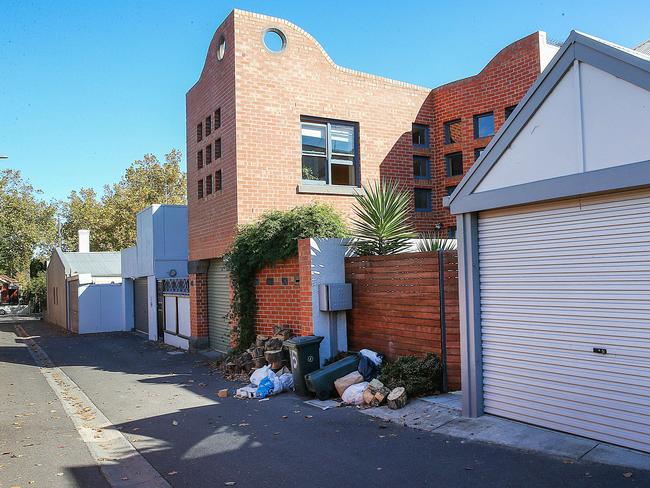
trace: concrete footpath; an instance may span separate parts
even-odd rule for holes
[[[170,486],[204,487],[227,486],[273,487],[314,486],[322,487],[371,486],[517,487],[609,487],[650,485],[650,472],[610,466],[582,460],[567,462],[562,458],[419,430],[360,414],[355,408],[337,408],[324,411],[309,405],[296,395],[285,393],[266,401],[217,398],[217,391],[223,387],[234,391],[237,384],[228,382],[203,365],[203,358],[164,349],[133,334],[67,336],[40,322],[22,322],[22,327],[107,421],[105,429],[118,431]],[[62,459],[50,460],[57,451],[53,441],[29,452],[31,458],[11,458],[12,467],[0,467],[0,486],[105,486],[100,479],[84,480],[81,475],[96,476],[101,472],[69,419],[59,414],[61,432],[71,436]],[[17,357],[15,349],[24,348],[23,340],[11,332],[15,324],[1,322],[5,336],[0,344],[1,378],[12,375],[12,381],[2,384],[2,400],[19,397],[20,407],[32,403],[34,414],[22,427],[32,429],[31,438],[56,425],[43,421],[49,410],[64,411],[28,352]],[[3,452],[26,453],[24,432],[11,431],[14,411],[1,408]],[[45,476],[51,471],[61,472],[67,484],[54,485]],[[46,473],[36,472],[34,464],[54,463]],[[27,385],[39,383],[39,390]]]
[[[361,410],[364,414],[409,427],[450,436],[472,442],[476,441],[494,444],[536,453],[560,457],[566,462],[586,461],[607,464],[627,469],[637,469],[650,471],[650,454],[640,452],[578,436],[534,426],[512,420],[486,415],[476,418],[464,418],[461,414],[462,397],[459,392],[413,400],[405,408],[395,411],[383,407]]]

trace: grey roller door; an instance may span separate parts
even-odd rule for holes
[[[147,277],[143,278],[138,278],[134,280],[134,320],[135,330],[148,334],[148,288]]]
[[[209,340],[210,348],[220,352],[228,352],[230,348],[230,329],[227,317],[230,311],[230,295],[229,274],[222,260],[220,259],[211,260],[208,272],[208,305],[209,327]]]
[[[479,246],[484,405],[486,412],[650,452],[650,191],[637,191],[570,200],[545,205],[481,213],[479,217]]]

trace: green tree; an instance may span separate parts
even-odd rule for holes
[[[90,188],[83,188],[78,191],[71,191],[68,201],[63,204],[62,215],[63,224],[61,227],[61,236],[63,240],[63,248],[68,251],[76,251],[78,247],[78,229],[88,229],[91,231],[92,249],[97,251],[104,250],[110,250],[110,243],[104,234],[104,230],[107,226],[102,204],[97,197],[96,192]]]
[[[136,214],[151,204],[185,204],[187,188],[185,175],[181,168],[181,152],[174,149],[164,156],[165,160],[162,164],[154,154],[146,154],[142,160],[135,161],[125,172],[120,181],[112,185],[106,185],[100,199],[92,189],[83,189],[78,192],[73,192],[63,206],[63,218],[65,223],[62,227],[65,250],[76,250],[78,243],[78,230],[86,228],[91,231],[91,250],[96,251],[115,251],[134,245],[136,237]]]
[[[56,226],[55,221],[56,205],[43,201],[42,193],[22,178],[21,171],[9,169],[0,171],[0,273],[15,276],[21,272],[29,272],[30,262],[33,256],[47,254],[52,248],[56,235]]]
[[[364,193],[356,196],[356,202],[354,209],[356,215],[352,220],[353,247],[359,255],[382,255],[403,252],[408,246],[409,240],[415,237],[415,230],[410,219],[410,195],[398,187],[397,182],[385,181],[380,185],[376,182],[371,186],[364,188]]]

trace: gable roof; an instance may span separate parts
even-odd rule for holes
[[[58,247],[56,251],[60,258],[64,266],[66,275],[85,274],[90,274],[97,277],[114,277],[121,276],[121,256],[120,252],[64,252]]]
[[[575,61],[585,62],[599,69],[647,90],[650,90],[650,56],[577,31],[572,32],[546,68],[540,75],[478,159],[458,185],[455,191],[449,196],[443,199],[444,206],[450,207],[452,214],[481,210],[462,202],[472,195],[481,182],[514,140],[525,125],[533,116]],[[523,194],[519,196],[520,200],[524,198]]]

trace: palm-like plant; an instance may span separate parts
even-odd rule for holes
[[[440,232],[435,232],[431,233],[426,233],[421,235],[421,238],[417,245],[418,252],[429,252],[453,250],[457,249],[457,243],[455,239],[446,238],[441,236]]]
[[[356,216],[352,220],[352,246],[358,255],[382,255],[399,253],[407,249],[409,244],[409,240],[415,237],[414,228],[410,221],[410,194],[401,190],[395,182],[385,181],[380,185],[376,182],[364,189],[364,193],[356,196],[356,202],[354,209]]]

